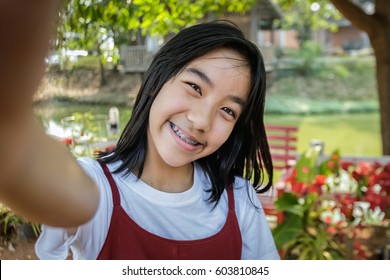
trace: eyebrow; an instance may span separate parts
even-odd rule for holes
[[[229,95],[228,98],[239,105],[242,109],[243,109],[246,103],[244,100],[238,97],[233,95]]]
[[[195,75],[199,77],[200,79],[206,83],[212,88],[214,87],[214,84],[208,76],[203,72],[197,68],[191,67],[185,69],[185,71]],[[242,99],[238,97],[233,95],[229,95],[228,98],[235,103],[236,103],[243,109],[245,106],[246,102]]]
[[[200,70],[196,68],[190,67],[191,68],[186,68],[186,70],[184,71],[191,73],[191,74],[195,74],[197,76],[203,81],[209,85],[209,86],[213,88],[214,87],[214,83],[211,80],[205,73]]]

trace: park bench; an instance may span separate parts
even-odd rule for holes
[[[266,132],[270,150],[273,163],[274,170],[278,170],[286,172],[290,167],[294,166],[297,156],[297,135],[298,127],[294,126],[280,125],[265,125]],[[278,195],[278,188],[275,184],[267,193],[257,195],[262,205],[268,221],[271,227],[275,226],[283,220],[282,213],[277,213],[274,208],[274,202]]]
[[[299,128],[295,126],[279,125],[265,125],[266,132],[270,150],[274,168],[274,170],[285,170],[289,168],[295,164],[297,153],[297,138],[296,134]]]

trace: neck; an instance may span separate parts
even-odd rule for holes
[[[177,193],[183,192],[191,188],[193,184],[194,173],[194,169],[193,164],[189,164],[185,166],[179,167],[173,167],[165,165],[163,166],[156,164],[152,161],[150,162],[146,161],[144,167],[143,173],[140,179],[150,186],[164,192]]]

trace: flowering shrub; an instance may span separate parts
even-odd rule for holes
[[[62,140],[73,154],[78,157],[83,156],[93,156],[91,146],[94,142],[98,134],[100,128],[95,121],[96,116],[88,112],[83,114],[79,113],[74,113],[72,116],[61,119],[61,124],[64,129],[64,134],[65,138]]]
[[[114,131],[110,126],[108,120],[108,116],[104,115],[95,115],[89,112],[83,114],[79,113],[75,113],[68,117],[61,119],[61,123],[59,125],[54,122],[49,122],[47,129],[47,133],[53,136],[66,145],[73,155],[77,157],[93,157],[97,151],[98,152],[111,149],[114,142],[118,135],[117,129]]]
[[[295,166],[283,180],[284,192],[275,203],[276,209],[284,213],[284,221],[274,229],[274,235],[277,246],[284,252],[297,258],[308,259],[318,259],[369,258],[373,253],[360,242],[362,229],[369,228],[386,228],[388,223],[390,203],[390,162],[386,164],[363,162],[357,163],[342,161],[338,152],[331,153],[330,157],[320,162],[319,150],[313,148],[304,153]]]

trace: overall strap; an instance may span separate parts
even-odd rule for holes
[[[228,205],[229,211],[235,211],[235,206],[234,197],[233,184],[234,183],[230,182],[227,189],[228,199]]]
[[[107,166],[103,161],[99,160],[98,161],[101,166],[108,181],[110,185],[113,197],[113,202],[114,206],[119,205],[120,205],[120,197],[117,185],[116,185],[115,181],[112,176],[112,175]]]

